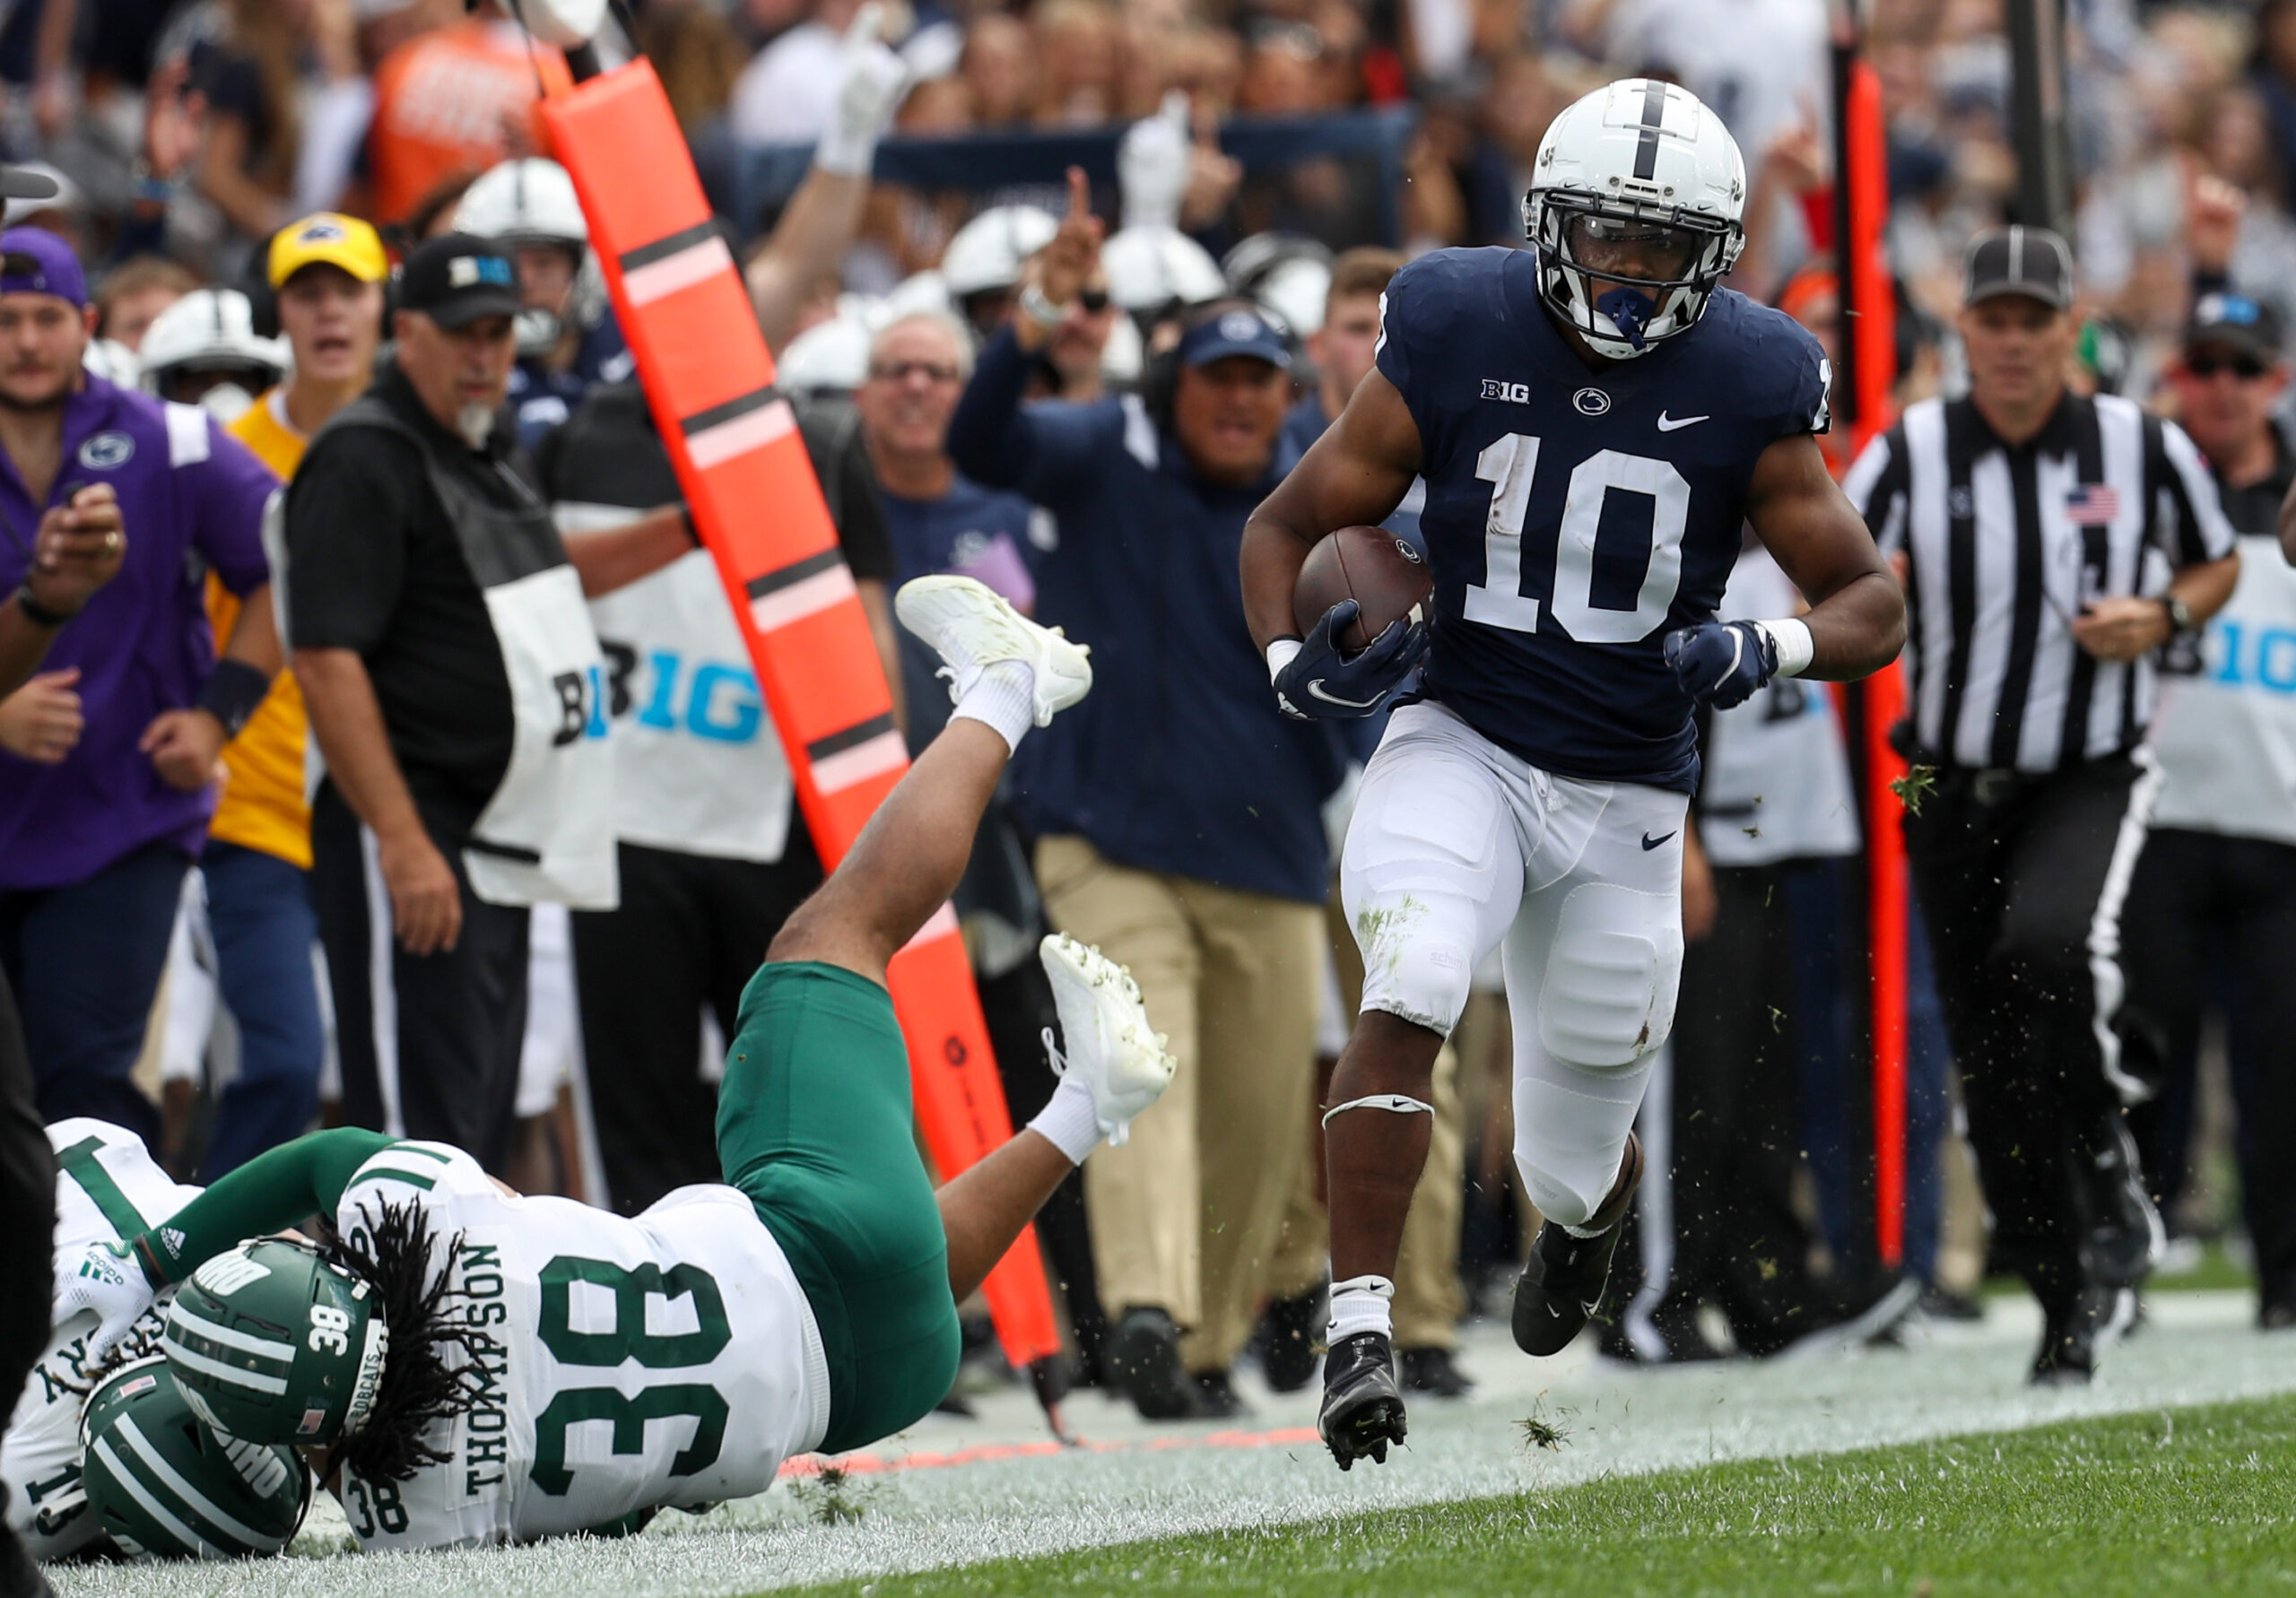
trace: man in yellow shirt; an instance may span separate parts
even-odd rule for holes
[[[229,773],[202,860],[222,996],[241,1032],[241,1069],[219,1104],[213,1138],[200,1173],[205,1182],[308,1129],[315,1116],[325,1040],[312,955],[318,931],[309,882],[311,853],[305,781],[306,715],[292,673],[282,672],[261,706],[222,754]],[[381,330],[388,260],[373,228],[356,219],[324,213],[300,220],[274,237],[267,268],[293,364],[287,379],[264,393],[229,429],[284,481],[292,477],[312,433],[371,383]],[[239,603],[211,579],[207,604],[218,637],[228,637]]]

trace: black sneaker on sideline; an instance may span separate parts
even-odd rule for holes
[[[1892,1332],[1909,1316],[1920,1300],[1922,1287],[1918,1279],[1903,1275],[1884,1275],[1857,1292],[1843,1296],[1826,1323],[1800,1333],[1770,1358],[1787,1361],[1820,1357],[1860,1347]]]
[[[1131,1400],[1143,1418],[1152,1420],[1186,1420],[1199,1414],[1197,1388],[1184,1368],[1179,1351],[1179,1332],[1170,1315],[1161,1307],[1135,1307],[1126,1309],[1106,1347],[1105,1364],[1118,1389]]]
[[[1923,1319],[1938,1322],[1977,1323],[1985,1320],[1986,1311],[1982,1299],[1973,1295],[1958,1293],[1933,1283],[1925,1288],[1916,1306],[1917,1314]]]
[[[1511,1316],[1511,1331],[1518,1348],[1537,1358],[1558,1354],[1576,1338],[1601,1300],[1611,1261],[1642,1170],[1642,1151],[1638,1136],[1628,1133],[1621,1170],[1609,1196],[1589,1220],[1596,1235],[1580,1238],[1550,1220],[1544,1222],[1516,1289]]]
[[[1262,1368],[1271,1389],[1283,1394],[1302,1390],[1313,1378],[1320,1354],[1320,1343],[1326,1319],[1326,1287],[1319,1286],[1307,1294],[1269,1301],[1260,1324]]]
[[[1233,1419],[1249,1416],[1253,1412],[1249,1405],[1236,1393],[1229,1372],[1224,1369],[1191,1374],[1190,1378],[1196,1389],[1198,1417],[1212,1419]]]
[[[2123,1333],[2135,1316],[2136,1296],[2133,1290],[2092,1283],[2082,1289],[2069,1311],[2048,1318],[2031,1375],[2031,1384],[2038,1386],[2082,1386],[2092,1381],[2099,1355]]]
[[[1445,1398],[1461,1398],[1473,1390],[1475,1383],[1458,1368],[1452,1349],[1436,1346],[1405,1348],[1399,1351],[1401,1385],[1405,1390]]]
[[[1366,1332],[1341,1340],[1329,1350],[1325,1361],[1325,1395],[1318,1420],[1319,1433],[1343,1472],[1349,1471],[1356,1459],[1367,1456],[1383,1464],[1390,1444],[1401,1444],[1407,1432],[1405,1405],[1395,1378],[1390,1338],[1376,1332]]]
[[[2105,1287],[2137,1287],[2159,1262],[2167,1245],[2165,1227],[2148,1190],[2132,1136],[2120,1112],[2116,1108],[2098,1131],[2092,1147],[2074,1158],[2086,1229],[2083,1250],[2091,1277]]]

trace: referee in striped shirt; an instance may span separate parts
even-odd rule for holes
[[[1859,457],[1844,485],[1908,583],[1914,760],[1935,769],[1935,786],[1906,820],[1908,845],[2000,1259],[2022,1274],[2046,1313],[2036,1383],[2085,1383],[2100,1348],[2124,1327],[2161,1237],[2121,1114],[2141,1075],[2122,1048],[2144,1034],[2125,1012],[2118,917],[2160,781],[2144,741],[2155,699],[2154,651],[2204,622],[2232,591],[2239,560],[2206,465],[2184,433],[2121,397],[2075,395],[2066,386],[2077,337],[2071,252],[2056,233],[2015,226],[1982,235],[1970,247],[1961,329],[1972,383],[1967,399],[1918,403]]]

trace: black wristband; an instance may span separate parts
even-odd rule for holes
[[[272,680],[257,668],[240,660],[226,657],[219,661],[196,700],[196,707],[213,714],[224,728],[227,738],[236,737],[268,693]]]
[[[46,629],[59,629],[73,619],[79,612],[58,611],[39,602],[33,595],[28,580],[19,586],[14,595],[19,610],[28,621]]]

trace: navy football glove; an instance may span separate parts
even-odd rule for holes
[[[1724,709],[1738,706],[1771,679],[1779,664],[1777,647],[1768,632],[1752,621],[1741,621],[1729,622],[1708,621],[1678,630],[1665,637],[1663,647],[1665,662],[1673,669],[1683,690],[1696,700]]]
[[[1338,601],[1317,623],[1297,654],[1274,677],[1280,708],[1292,719],[1358,718],[1372,715],[1398,688],[1425,656],[1431,642],[1425,623],[1399,618],[1353,657],[1344,656],[1334,639],[1356,621],[1361,608],[1354,599]]]

